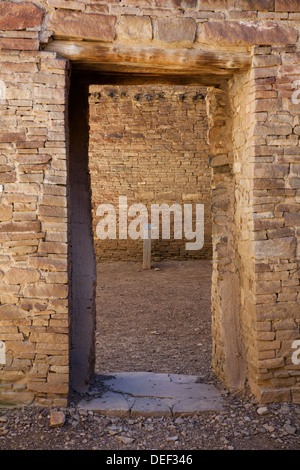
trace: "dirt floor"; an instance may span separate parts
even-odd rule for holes
[[[201,381],[213,384],[220,389],[224,400],[223,412],[209,412],[186,417],[141,417],[134,419],[104,416],[95,412],[82,410],[78,406],[78,402],[82,397],[77,394],[71,394],[68,407],[57,410],[39,407],[29,407],[9,409],[0,407],[0,450],[103,450],[116,452],[123,450],[191,451],[206,450],[296,450],[300,448],[300,405],[289,403],[259,404],[248,390],[238,394],[230,394],[214,375],[211,369],[210,290],[211,266],[209,261],[192,261],[184,262],[170,261],[155,264],[150,271],[143,271],[138,263],[106,263],[98,267],[96,355],[96,373],[101,374],[125,371],[144,371],[178,373],[197,375]],[[61,411],[65,419],[60,427],[51,427],[50,418],[53,411]],[[94,397],[99,391],[97,378],[86,396]]]
[[[98,301],[96,342],[97,360],[96,371],[100,373],[134,371],[155,372],[199,375],[205,380],[212,380],[210,368],[211,358],[211,312],[210,308],[211,290],[211,261],[188,261],[184,262],[164,261],[153,265],[152,270],[142,270],[140,263],[106,263],[98,267],[98,286],[97,293]]]

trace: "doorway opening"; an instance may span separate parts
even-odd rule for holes
[[[211,172],[207,139],[208,127],[206,100],[207,89],[202,86],[164,85],[156,83],[136,85],[93,85],[89,87],[89,165],[95,254],[97,262],[95,368],[96,374],[107,374],[115,372],[147,372],[196,375],[209,380],[211,361],[211,267],[212,251],[211,228]],[[160,230],[157,238],[151,240],[151,269],[143,269],[143,239],[130,237],[131,224],[142,211],[136,204],[146,207],[148,215],[147,223],[153,224],[153,214],[158,205],[168,210],[169,220],[160,212]],[[115,209],[116,230],[112,238],[104,233],[104,225],[110,226],[105,211],[108,205]],[[121,217],[120,198],[126,198],[127,234],[126,238],[120,233]],[[188,209],[191,209],[192,234],[187,233]],[[177,235],[176,216],[179,212],[182,230]],[[203,206],[203,219],[199,220],[197,209]],[[133,233],[144,232],[138,223]],[[163,223],[166,223],[169,233],[163,233]],[[138,213],[130,214],[131,207],[136,207]],[[203,230],[203,241],[199,239]]]
[[[96,348],[104,349],[106,358],[113,358],[112,335],[120,356],[129,358],[128,368],[145,368],[145,362],[138,366],[137,359],[141,357],[140,346],[148,343],[135,333],[136,324],[144,326],[149,346],[144,355],[145,359],[153,356],[147,368],[152,370],[155,360],[152,351],[160,351],[161,359],[170,349],[169,362],[159,366],[177,371],[187,369],[189,356],[197,374],[204,376],[211,363],[215,375],[230,388],[238,389],[244,386],[245,376],[243,349],[242,316],[245,294],[241,297],[241,263],[237,250],[236,196],[239,190],[233,168],[233,158],[240,159],[243,147],[240,143],[236,151],[232,125],[238,129],[242,122],[240,106],[235,115],[229,102],[230,93],[238,96],[242,82],[248,83],[247,73],[228,83],[228,79],[220,78],[214,83],[204,77],[139,75],[134,73],[105,75],[88,73],[81,70],[73,73],[70,92],[69,115],[70,145],[69,159],[70,269],[72,290],[71,315],[70,382],[75,391],[86,392],[92,384],[96,369],[100,373],[113,367],[111,362],[105,364]],[[99,219],[104,218],[98,204],[109,204],[114,208],[116,198],[125,198],[130,210],[137,202],[146,207],[164,203],[168,206],[204,205],[204,224],[203,249],[191,251],[187,259],[183,256],[185,243],[193,241],[189,231],[189,240],[180,240],[178,236],[153,241],[152,270],[142,270],[142,241],[129,236],[129,240],[99,240]],[[192,302],[196,312],[207,302],[199,293],[193,304],[190,294],[194,282],[199,285],[204,269],[193,276],[182,271],[189,265],[200,266],[200,262],[210,264],[212,275],[206,278],[205,298],[212,306],[210,346],[203,346],[199,331],[205,331],[205,339],[209,338],[209,328],[199,326],[199,316],[195,321],[190,349],[186,349],[186,332],[193,323],[190,317]],[[178,323],[182,338],[182,349],[173,347],[176,340],[164,341],[171,331],[174,306],[166,305],[166,313],[162,314],[154,282],[162,289],[159,275],[173,291],[168,292],[169,301],[176,293],[181,314]],[[149,299],[152,310],[143,302],[144,287],[140,287],[137,295],[130,294],[125,281],[129,274],[113,273],[112,269],[119,263],[125,268],[128,262],[138,264],[132,273],[134,288],[144,278],[150,288]],[[105,290],[109,301],[113,296],[115,320],[111,326],[107,323],[106,343],[101,335],[101,319],[97,320],[97,294],[99,302],[105,302]],[[102,260],[102,266],[107,265],[115,285],[101,284],[106,277],[96,263],[107,252],[109,260]],[[128,335],[125,326],[130,323],[134,347],[131,356],[123,352]],[[131,310],[133,316],[125,321],[120,306],[124,307],[125,296],[131,302],[126,312]],[[152,131],[149,122],[141,132],[141,125],[147,122],[145,115],[150,116],[151,105],[156,111],[151,118],[155,125]],[[165,114],[170,121],[164,129],[164,116],[157,117],[165,105],[168,110]],[[202,119],[192,120],[196,107],[203,105],[203,115],[197,111]],[[172,121],[179,108],[187,113],[178,120]],[[159,328],[151,326],[151,313],[157,316]],[[117,299],[113,286],[121,294],[118,283],[127,295]],[[201,121],[202,130],[199,142],[195,130]],[[128,209],[127,229],[134,222]],[[130,117],[134,109],[137,114],[130,129]],[[180,289],[175,288],[175,274],[179,275]],[[116,361],[113,368],[124,369],[125,365]],[[119,119],[120,102],[123,107],[123,118]],[[201,174],[208,184],[199,185]],[[148,320],[139,314],[143,311],[150,315]],[[99,135],[99,126],[109,118]],[[169,265],[179,265],[172,274]],[[178,145],[179,153],[172,146],[173,140]],[[100,242],[108,243],[102,252]],[[237,203],[243,206],[243,194]],[[153,342],[154,338],[162,342],[160,346]],[[117,224],[117,208],[113,213]],[[168,318],[168,322],[160,322],[162,317]],[[115,335],[119,327],[122,337]],[[118,257],[112,263],[112,253]],[[186,128],[190,123],[194,123],[191,129]],[[200,166],[201,156],[205,164]],[[135,314],[132,308],[133,304],[137,309]],[[130,110],[128,117],[124,110]],[[100,274],[97,284],[97,270]],[[101,197],[97,200],[97,190]],[[95,113],[91,118],[92,107]]]

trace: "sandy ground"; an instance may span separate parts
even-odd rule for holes
[[[97,360],[96,371],[100,373],[134,371],[156,372],[198,375],[207,380],[212,379],[210,367],[211,359],[211,312],[210,308],[211,286],[211,261],[166,261],[153,264],[152,270],[142,270],[140,263],[107,263],[99,264],[98,271],[97,304],[97,327],[96,342]]]

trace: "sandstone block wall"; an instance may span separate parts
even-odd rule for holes
[[[116,260],[141,261],[143,252],[143,240],[120,240],[118,234],[116,240],[99,240],[96,231],[100,217],[96,216],[97,207],[104,203],[112,204],[116,209],[118,223],[119,217],[119,196],[127,196],[128,206],[139,203],[147,207],[151,223],[151,204],[166,204],[170,207],[174,204],[179,204],[183,212],[185,204],[191,204],[194,212],[194,228],[196,204],[205,204],[205,242],[202,250],[186,250],[185,245],[188,239],[177,240],[172,236],[174,228],[171,216],[171,240],[164,239],[152,240],[152,259],[211,259],[211,169],[209,163],[207,136],[208,129],[206,114],[205,89],[200,87],[140,86],[124,87],[99,86],[95,85],[90,87],[89,112],[90,125],[89,148],[89,165],[91,182],[95,244],[97,260]]]
[[[66,404],[69,388],[70,352],[74,351],[74,343],[81,334],[92,337],[93,288],[85,290],[85,278],[92,278],[90,266],[83,257],[86,247],[84,236],[90,235],[87,212],[79,196],[72,200],[72,194],[80,187],[88,203],[89,186],[86,172],[85,149],[75,159],[80,168],[84,168],[85,181],[78,176],[70,157],[75,145],[69,145],[68,111],[69,67],[72,71],[71,82],[89,72],[90,85],[109,80],[148,80],[176,85],[201,83],[208,91],[209,150],[212,172],[213,320],[213,363],[215,371],[229,388],[241,388],[248,382],[259,401],[300,401],[299,364],[292,362],[293,342],[300,339],[300,274],[299,128],[300,84],[300,8],[298,0],[114,0],[108,1],[36,0],[32,2],[1,1],[0,9],[0,339],[6,348],[5,362],[0,365],[0,402]],[[92,363],[93,347],[83,342],[77,350],[79,368]],[[73,105],[69,112],[82,115],[87,96],[85,87],[77,108]],[[85,229],[77,239],[70,229],[71,223]],[[87,387],[85,370],[78,374]],[[71,248],[78,255],[72,266]]]
[[[64,404],[68,393],[69,347],[68,283],[67,206],[67,176],[65,127],[67,92],[66,61],[59,58],[55,54],[36,51],[1,51],[0,78],[6,85],[5,99],[0,102],[1,127],[0,136],[0,196],[1,200],[0,217],[0,239],[1,243],[0,260],[0,339],[5,342],[6,362],[1,366],[0,402],[30,404],[38,394],[42,404]]]
[[[254,272],[249,270],[249,295],[255,284],[254,293],[251,299],[253,315],[254,337],[258,344],[258,348],[252,348],[253,360],[251,370],[256,369],[256,374],[250,380],[265,389],[266,399],[272,399],[274,388],[280,390],[281,399],[299,401],[299,366],[292,361],[291,349],[294,341],[299,338],[299,302],[300,298],[299,267],[299,219],[297,215],[299,208],[299,166],[298,105],[295,99],[295,82],[299,77],[298,55],[294,47],[274,47],[258,47],[253,49],[253,68],[250,79],[255,83],[253,98],[249,104],[250,109],[257,113],[258,121],[252,120],[250,130],[254,147],[248,156],[253,163],[253,198],[250,202],[253,208]]]

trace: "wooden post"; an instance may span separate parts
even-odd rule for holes
[[[151,269],[151,225],[146,224],[144,228],[144,232],[143,249],[143,269]]]

